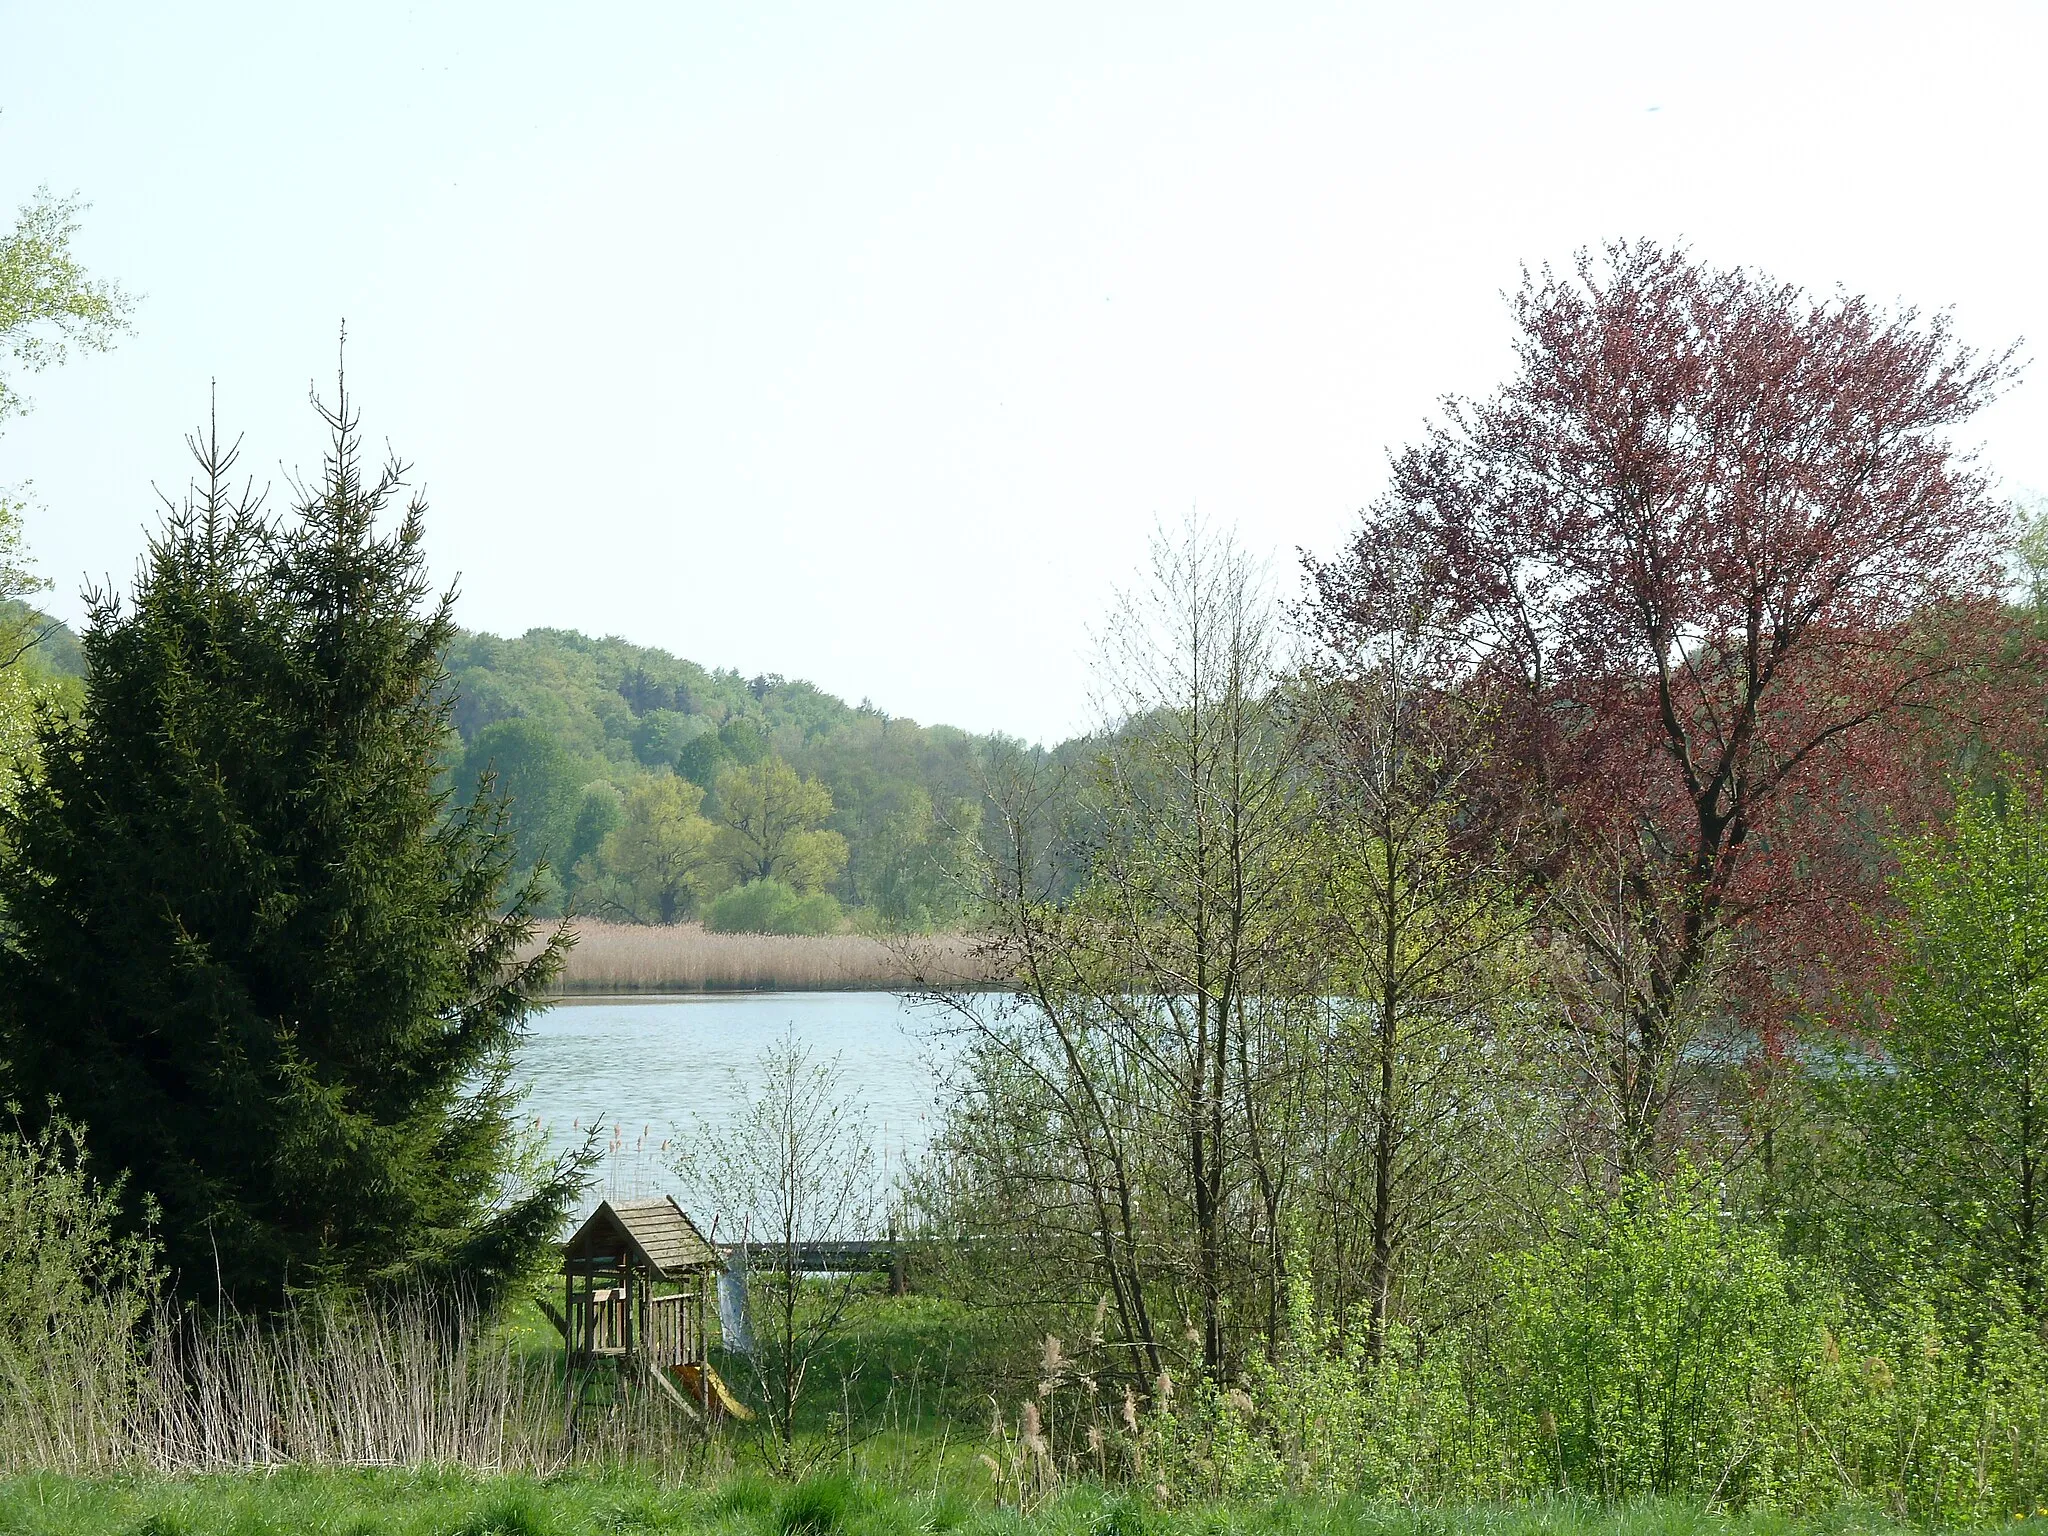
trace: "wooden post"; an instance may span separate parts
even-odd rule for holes
[[[635,1298],[633,1283],[634,1270],[628,1253],[624,1255],[621,1267],[622,1285],[621,1323],[623,1356],[629,1368],[633,1359],[634,1331],[633,1327]]]
[[[564,1345],[565,1409],[564,1430],[565,1440],[573,1445],[574,1415],[576,1392],[575,1370],[578,1332],[581,1324],[574,1305],[574,1278],[573,1259],[565,1254],[564,1267],[565,1287],[564,1304],[567,1326],[564,1331]]]

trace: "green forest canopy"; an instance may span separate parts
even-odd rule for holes
[[[821,888],[859,926],[898,931],[945,926],[965,910],[964,859],[974,843],[983,801],[977,766],[991,738],[847,703],[805,681],[706,668],[662,650],[562,629],[536,628],[514,638],[460,631],[447,656],[457,739],[449,743],[448,764],[460,796],[488,769],[509,798],[520,869],[549,864],[554,906],[624,921],[659,921],[656,905],[639,906],[601,867],[604,838],[620,825],[634,784],[670,773],[704,790],[703,814],[716,821],[720,774],[776,757],[829,792],[831,809],[823,825],[846,840],[845,864]],[[74,635],[53,621],[35,651],[40,667],[53,676],[78,676],[83,666]],[[703,916],[732,877],[708,865],[694,881],[680,916]],[[765,895],[727,904],[734,911],[775,907]]]
[[[557,629],[534,629],[517,638],[465,632],[448,653],[464,780],[491,767],[514,800],[515,833],[524,865],[544,857],[560,874],[558,890],[576,908],[629,919],[654,920],[618,891],[603,889],[597,857],[632,785],[650,775],[675,774],[706,791],[705,814],[715,820],[720,775],[776,756],[830,792],[825,827],[845,838],[847,858],[823,889],[867,926],[901,930],[945,925],[962,912],[961,855],[972,843],[981,812],[976,765],[986,738],[890,715],[864,702],[856,707],[803,681],[709,669],[658,649]],[[715,894],[719,881],[703,882],[700,895]]]

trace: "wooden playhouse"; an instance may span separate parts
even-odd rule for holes
[[[603,1202],[563,1246],[563,1314],[555,1321],[565,1340],[566,1421],[572,1431],[584,1384],[599,1370],[610,1368],[625,1377],[648,1380],[691,1414],[751,1416],[730,1395],[709,1362],[709,1312],[723,1258],[672,1198]]]

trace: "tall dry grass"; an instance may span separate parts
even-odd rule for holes
[[[0,1384],[0,1473],[149,1471],[179,1473],[299,1466],[461,1467],[482,1472],[552,1473],[575,1461],[699,1464],[713,1447],[673,1403],[649,1386],[633,1386],[582,1408],[573,1441],[565,1435],[559,1357],[522,1355],[505,1332],[468,1311],[420,1298],[340,1310],[315,1304],[276,1320],[195,1321],[160,1310],[139,1339],[67,1340],[34,1370],[10,1369]]]
[[[578,937],[557,988],[566,993],[722,991],[727,990],[904,990],[928,983],[963,987],[987,983],[974,937],[959,934],[893,938],[845,935],[815,937],[711,933],[695,922],[663,927],[614,924],[579,918],[574,925]]]

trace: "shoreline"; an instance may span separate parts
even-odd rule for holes
[[[862,993],[911,994],[932,990],[929,983],[864,981],[856,982],[802,983],[769,980],[757,982],[707,984],[690,986],[664,983],[630,986],[595,982],[557,985],[541,995],[551,1001],[653,1000],[680,997],[726,997],[748,995]],[[947,984],[944,991],[989,992],[1005,990],[1001,985],[987,981],[960,981]]]
[[[976,990],[993,989],[975,935],[956,933],[885,938],[859,935],[797,936],[711,933],[695,922],[656,928],[576,919],[570,925],[576,936],[560,976],[548,990],[548,997],[573,997],[849,991],[914,992],[935,985]]]

